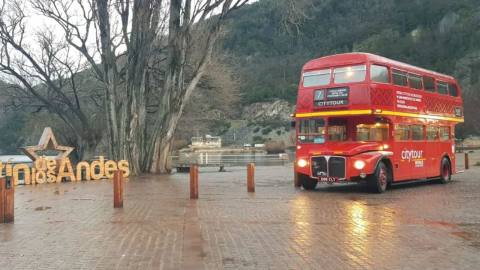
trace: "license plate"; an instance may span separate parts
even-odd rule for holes
[[[319,180],[321,182],[325,182],[330,183],[337,182],[338,180],[338,178],[332,177],[320,177]]]

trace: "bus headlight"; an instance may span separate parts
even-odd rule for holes
[[[297,166],[301,168],[303,168],[307,166],[308,165],[308,161],[304,159],[299,159],[297,162]]]
[[[354,167],[358,170],[362,170],[365,166],[366,165],[364,161],[360,160],[358,160],[354,162]]]

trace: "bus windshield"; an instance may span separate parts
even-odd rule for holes
[[[300,120],[299,125],[298,138],[299,142],[304,143],[310,143],[321,144],[325,143],[325,120],[321,118],[319,119],[304,119]]]

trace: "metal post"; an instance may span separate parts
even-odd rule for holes
[[[123,181],[123,175],[122,171],[118,170],[114,172],[113,183],[114,204],[114,208],[123,208]]]
[[[255,182],[254,177],[255,171],[255,167],[254,163],[249,163],[247,166],[247,188],[248,192],[255,192]]]
[[[468,170],[469,168],[469,157],[467,152],[465,152],[465,170]]]
[[[198,165],[192,165],[190,168],[190,199],[198,199],[198,192],[199,194],[198,185]]]

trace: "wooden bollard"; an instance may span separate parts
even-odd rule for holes
[[[247,188],[248,192],[255,192],[255,182],[254,177],[255,171],[255,167],[254,163],[249,163],[247,166]]]
[[[6,176],[8,177],[0,178],[0,223],[10,223],[14,222],[14,183],[12,177]]]
[[[298,172],[297,174],[296,170],[294,166],[294,172],[293,170],[294,178],[294,187],[300,187],[301,185],[298,175]]]
[[[468,170],[469,168],[469,157],[467,152],[465,152],[465,170]]]
[[[199,194],[198,183],[198,178],[199,172],[198,165],[192,165],[190,168],[190,199],[198,199]]]
[[[123,185],[124,187],[123,175],[122,171],[118,170],[114,172],[113,183],[113,190],[114,204],[114,208],[123,208]]]

